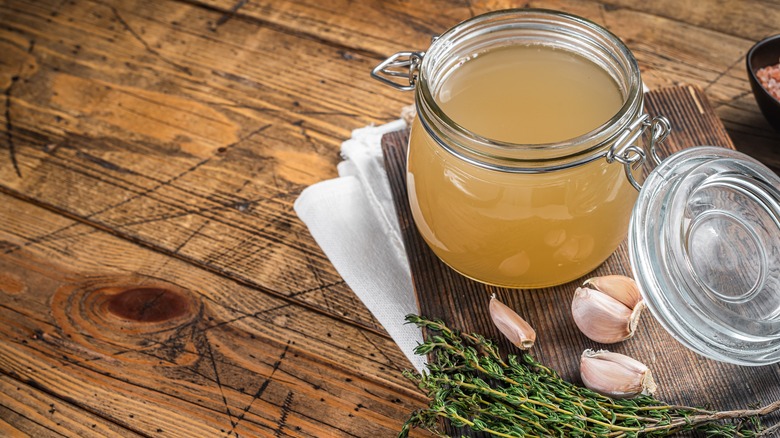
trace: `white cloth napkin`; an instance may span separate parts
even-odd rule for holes
[[[405,128],[406,124],[402,119],[380,126],[370,126],[353,131],[352,138],[342,143],[341,152],[344,159],[338,166],[339,177],[312,185],[304,190],[294,204],[294,209],[344,280],[383,326],[418,371],[423,369],[426,359],[413,353],[413,349],[423,341],[421,332],[415,325],[405,324],[404,317],[410,313],[418,313],[408,261],[405,253],[388,180],[384,169],[380,138],[386,133]]]

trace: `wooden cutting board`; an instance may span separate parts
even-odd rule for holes
[[[503,352],[517,352],[496,330],[489,317],[488,306],[490,296],[494,293],[505,303],[525,318],[537,331],[537,342],[531,352],[538,360],[559,371],[564,378],[576,383],[580,382],[578,367],[580,354],[585,348],[607,349],[629,355],[647,364],[653,372],[659,387],[656,397],[669,403],[705,407],[719,410],[742,408],[780,399],[780,366],[750,367],[737,366],[706,359],[690,351],[673,339],[648,312],[643,315],[636,336],[625,342],[607,346],[591,341],[579,332],[571,317],[570,304],[574,290],[585,278],[610,274],[631,275],[627,246],[625,241],[610,258],[592,273],[575,282],[551,288],[532,290],[509,289],[485,285],[464,277],[441,262],[427,246],[415,227],[408,204],[405,177],[406,153],[408,134],[407,130],[386,134],[383,139],[385,163],[410,264],[420,314],[433,318],[441,318],[454,328],[484,334],[498,341]],[[696,145],[712,145],[734,148],[724,128],[702,91],[691,85],[650,91],[646,96],[646,108],[651,116],[664,115],[671,121],[672,131],[659,154],[664,157],[676,151]],[[780,420],[780,415],[766,419],[766,425]]]

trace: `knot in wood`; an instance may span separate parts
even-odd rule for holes
[[[187,313],[190,306],[189,300],[179,292],[159,287],[138,287],[125,290],[112,296],[107,302],[107,310],[113,314],[124,319],[140,322],[160,322],[177,318]]]
[[[134,275],[115,277],[92,277],[76,282],[63,285],[56,291],[52,300],[52,313],[57,324],[58,337],[64,339],[71,350],[89,352],[94,355],[157,366],[163,364],[171,366],[189,365],[198,359],[197,348],[193,343],[204,317],[204,306],[197,294],[176,284],[155,278]]]

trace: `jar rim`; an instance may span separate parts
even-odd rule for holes
[[[641,77],[636,59],[625,44],[615,35],[605,28],[587,19],[568,13],[546,9],[526,8],[494,11],[470,18],[450,28],[434,41],[424,56],[420,68],[416,89],[416,101],[421,122],[433,139],[453,153],[472,162],[501,170],[515,169],[526,166],[535,172],[541,167],[549,170],[584,163],[603,157],[606,153],[604,146],[618,137],[624,128],[634,120],[643,110]],[[579,37],[602,52],[616,57],[615,61],[626,70],[622,81],[608,71],[624,92],[624,103],[615,115],[590,131],[573,138],[558,142],[534,144],[515,143],[493,139],[476,133],[453,120],[440,106],[436,100],[432,88],[436,80],[434,68],[440,63],[446,61],[450,51],[465,39],[490,34],[495,38],[496,30],[542,29],[551,34],[566,31],[570,37]],[[538,43],[556,47],[548,41]]]

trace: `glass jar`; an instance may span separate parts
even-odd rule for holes
[[[631,165],[643,159],[643,149],[633,144],[652,123],[643,112],[643,87],[637,63],[628,48],[613,34],[588,20],[556,11],[529,9],[495,11],[463,22],[436,38],[427,52],[400,52],[378,66],[373,73],[377,78],[405,90],[414,89],[418,115],[411,128],[407,166],[407,184],[410,204],[417,230],[440,259],[460,273],[483,283],[516,288],[540,288],[566,283],[587,274],[608,258],[625,238],[632,209],[637,195]],[[514,46],[550,49],[584,58],[609,76],[620,96],[615,111],[578,135],[546,143],[520,144],[478,133],[464,127],[462,113],[458,122],[443,108],[448,90],[442,91],[456,71],[481,56]],[[497,117],[501,101],[468,109],[469,113],[484,118]],[[665,135],[664,129],[651,129],[656,141]],[[409,76],[409,84],[397,84],[394,77]],[[563,121],[553,120],[553,130],[566,128]],[[582,112],[591,111],[586,103]]]

